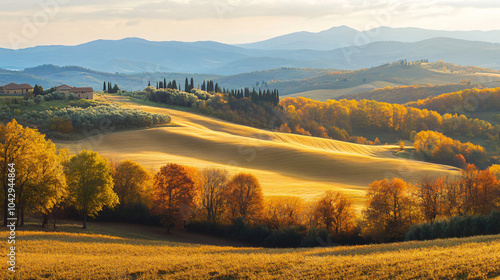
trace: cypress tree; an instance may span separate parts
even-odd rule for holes
[[[106,88],[106,82],[103,82],[103,91],[104,93],[107,89]]]
[[[190,92],[193,88],[194,90],[194,81],[193,77],[191,77],[190,84]]]
[[[185,91],[188,92],[189,92],[189,84],[187,76],[185,79]]]
[[[165,89],[167,84],[166,82],[166,78],[164,78],[163,85],[164,90]]]

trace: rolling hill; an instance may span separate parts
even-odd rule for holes
[[[163,81],[164,78],[168,80],[176,80],[182,83],[186,77],[190,78],[193,77],[196,86],[204,80],[214,80],[226,88],[239,88],[256,86],[256,83],[280,81],[288,81],[306,79],[327,74],[331,69],[282,68],[259,71],[228,76],[224,76],[212,74],[196,74],[182,73],[156,72],[134,73],[130,74],[101,72],[77,66],[69,66],[61,67],[53,65],[43,65],[25,69],[21,71],[15,71],[0,69],[0,85],[4,85],[12,82],[19,83],[28,83],[32,85],[38,84],[47,89],[48,88],[62,84],[66,84],[74,86],[91,86],[97,91],[101,90],[103,81],[109,81],[113,83],[117,83],[121,89],[134,91],[137,90],[143,90],[150,81],[154,85],[155,81]]]
[[[360,203],[365,191],[372,181],[388,177],[399,177],[414,183],[425,174],[433,175],[458,174],[457,168],[404,159],[393,156],[394,146],[367,146],[326,139],[275,132],[247,127],[188,112],[132,103],[121,97],[107,96],[112,101],[121,102],[123,106],[151,112],[169,114],[177,127],[164,127],[132,131],[109,133],[114,131],[105,131],[87,139],[76,142],[57,142],[59,148],[68,148],[73,154],[83,149],[92,149],[114,160],[130,159],[141,163],[150,168],[158,168],[166,163],[173,162],[202,168],[208,166],[227,168],[231,173],[248,172],[255,174],[261,182],[265,195],[285,194],[298,195],[309,199],[328,189],[343,190],[355,196]]]
[[[423,85],[431,84],[435,85],[458,84],[464,80],[470,80],[472,84],[477,84],[486,87],[496,87],[500,85],[500,76],[496,73],[484,73],[439,71],[435,69],[435,64],[421,63],[423,64],[402,65],[399,63],[392,63],[375,67],[353,71],[336,71],[323,75],[307,79],[290,81],[278,81],[274,83],[270,83],[269,87],[279,89],[281,95],[302,96],[320,100],[333,99],[350,94],[356,94],[364,91],[368,91],[388,86]]]
[[[223,87],[231,89],[239,89],[245,87],[267,89],[279,89],[281,96],[302,96],[323,101],[353,94],[361,97],[365,96],[364,92],[389,86],[393,87],[409,85],[424,85],[431,84],[438,85],[457,84],[464,80],[470,80],[474,86],[491,87],[500,86],[500,75],[494,71],[488,69],[473,67],[473,71],[467,71],[467,67],[455,67],[463,70],[451,72],[449,71],[443,72],[439,63],[417,64],[406,66],[395,63],[353,71],[347,70],[281,67],[273,69],[226,76],[211,74],[197,74],[161,72],[133,73],[126,74],[101,72],[76,66],[61,67],[52,65],[44,65],[26,69],[21,71],[0,70],[0,86],[11,82],[37,84],[47,88],[62,84],[67,84],[75,86],[91,86],[96,90],[101,90],[103,81],[108,81],[118,84],[122,90],[142,90],[151,81],[152,85],[159,80],[176,80],[182,83],[186,77],[194,77],[195,87],[203,80],[213,80]]]
[[[460,84],[434,85],[419,85],[403,86],[382,88],[369,91],[365,91],[361,92],[342,95],[335,99],[372,100],[390,103],[404,104],[408,102],[421,100],[426,98],[438,96],[444,93],[454,92],[466,89],[481,87],[481,85],[475,84],[469,84],[464,83]]]

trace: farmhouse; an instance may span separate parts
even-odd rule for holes
[[[93,99],[93,92],[94,92],[93,88],[89,87],[74,87],[69,90],[69,93],[73,93],[74,94],[76,98],[87,99]]]
[[[11,95],[22,95],[26,93],[33,92],[34,90],[34,88],[28,84],[22,84],[10,83],[10,84],[0,87],[0,93]]]
[[[69,86],[69,85],[64,84],[56,87],[55,86],[55,91],[59,92],[63,92],[66,96],[67,97],[69,95],[70,91],[73,87]]]

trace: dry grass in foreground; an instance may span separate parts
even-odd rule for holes
[[[158,234],[152,239],[127,237],[127,229],[123,227],[117,229],[110,225],[101,225],[91,228],[87,233],[66,232],[18,231],[16,279],[444,279],[486,279],[500,276],[500,235],[469,238],[347,247],[331,247],[308,249],[269,249],[204,245],[189,243],[158,240]],[[13,279],[12,275],[6,273],[6,263],[2,262],[0,275],[2,279]],[[1,235],[6,237],[6,231],[2,228]],[[1,250],[6,251],[6,241]]]

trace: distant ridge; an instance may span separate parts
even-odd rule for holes
[[[282,49],[291,50],[307,49],[314,50],[331,50],[343,47],[350,46],[363,45],[372,42],[388,41],[407,42],[415,42],[440,37],[473,41],[496,43],[500,43],[500,31],[452,31],[430,30],[410,27],[404,28],[379,27],[365,31],[361,31],[345,26],[338,26],[317,33],[304,31],[292,33],[261,41],[245,44],[238,44],[239,47],[255,49],[272,50]]]
[[[60,66],[75,65],[108,73],[138,73],[147,72],[200,73],[222,75],[229,75],[274,69],[279,67],[354,69],[372,67],[402,59],[413,60],[426,59],[430,61],[443,60],[457,64],[500,69],[500,31],[436,31],[414,28],[394,28],[382,27],[376,30],[361,32],[346,26],[339,26],[317,33],[299,32],[281,36],[265,41],[241,45],[232,45],[211,41],[188,42],[170,41],[161,42],[135,38],[127,38],[119,40],[97,40],[74,46],[41,46],[17,50],[0,49],[0,69],[23,69],[45,64],[51,64]]]

